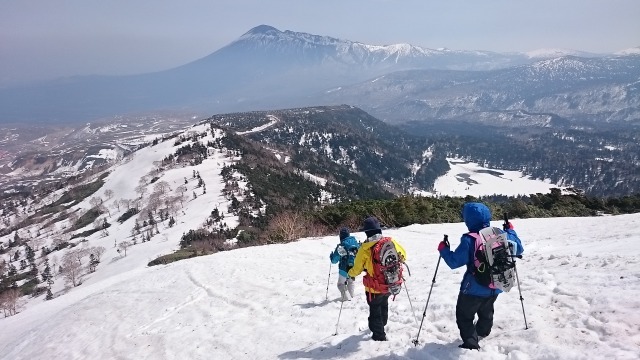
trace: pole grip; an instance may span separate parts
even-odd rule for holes
[[[508,216],[507,212],[504,212],[503,215],[503,219],[504,221],[503,226],[503,230],[505,231],[509,229],[509,223]]]
[[[448,236],[449,235],[445,234],[443,240],[447,246],[448,247],[450,247],[450,244],[448,240]]]

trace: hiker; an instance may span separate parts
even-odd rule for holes
[[[475,268],[474,264],[476,241],[469,233],[478,233],[481,229],[489,227],[492,216],[488,207],[481,203],[470,202],[463,204],[462,215],[469,232],[462,235],[460,242],[455,251],[451,251],[447,242],[443,240],[438,247],[440,254],[450,268],[455,269],[465,265],[467,269],[463,276],[456,306],[456,320],[463,343],[458,347],[468,349],[480,349],[478,340],[489,335],[493,326],[494,304],[498,295],[503,291],[480,284],[474,276]],[[507,239],[516,243],[515,255],[519,255],[524,251],[521,242],[513,228],[513,224],[507,223]],[[477,323],[473,324],[476,313],[478,317]]]
[[[395,294],[398,292],[402,279],[401,275],[402,263],[406,257],[406,253],[403,247],[396,241],[388,237],[383,237],[379,221],[374,217],[369,217],[364,220],[361,231],[365,232],[367,239],[362,245],[356,256],[354,266],[348,273],[349,276],[354,277],[358,276],[362,271],[366,271],[363,281],[365,288],[366,299],[369,306],[368,326],[372,333],[372,339],[375,341],[387,341],[385,328],[388,318],[388,300],[391,294],[391,287],[385,281],[385,275],[380,266],[380,262],[374,262],[376,245],[380,242],[380,245],[386,244],[393,245],[384,248],[390,248],[394,257],[398,258],[398,272],[395,276],[395,281],[400,284],[396,284],[391,286],[397,286]],[[380,249],[381,245],[376,248]]]
[[[339,263],[339,274],[337,286],[341,294],[341,301],[350,301],[354,296],[354,278],[347,275],[354,263],[355,257],[360,245],[354,237],[350,235],[349,228],[343,227],[339,233],[340,242],[335,249],[330,255],[330,259],[333,264]],[[349,295],[347,297],[347,289]]]

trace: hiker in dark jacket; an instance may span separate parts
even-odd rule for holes
[[[463,343],[459,347],[469,349],[479,349],[478,340],[489,335],[493,326],[494,303],[502,290],[494,289],[480,284],[473,275],[475,251],[475,239],[467,234],[463,234],[459,244],[455,251],[451,251],[446,241],[442,241],[437,248],[440,254],[450,268],[454,269],[467,265],[467,270],[463,276],[456,306],[456,320]],[[470,233],[477,233],[482,229],[490,226],[491,213],[488,207],[481,203],[465,203],[462,211],[463,219]],[[521,243],[510,222],[509,229],[506,230],[508,239],[516,243],[515,255],[520,255],[524,250]],[[474,320],[477,313],[478,319],[474,326]]]
[[[335,249],[330,255],[330,259],[333,264],[339,263],[339,274],[337,286],[341,294],[341,301],[350,301],[354,295],[354,278],[348,276],[348,272],[353,265],[353,262],[358,249],[360,245],[354,237],[350,235],[349,230],[347,227],[341,229],[339,234],[340,242]]]

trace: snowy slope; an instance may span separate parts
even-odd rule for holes
[[[440,265],[418,346],[413,345],[438,259],[436,248],[443,234],[449,234],[453,246],[457,246],[459,235],[466,230],[463,224],[414,225],[384,232],[397,238],[406,248],[411,272],[406,289],[390,305],[390,317],[387,330],[390,341],[381,343],[371,341],[367,325],[367,309],[360,277],[357,282],[357,297],[344,305],[335,337],[340,304],[336,287],[337,267],[330,267],[327,255],[335,246],[337,237],[303,239],[294,243],[240,249],[149,268],[142,267],[141,251],[131,251],[127,261],[136,261],[139,265],[124,272],[121,268],[105,267],[109,274],[98,281],[88,281],[64,296],[34,305],[14,316],[0,320],[0,359],[11,359],[399,359],[637,359],[640,352],[640,251],[640,214],[591,218],[566,218],[513,220],[525,247],[525,257],[518,266],[529,329],[525,331],[522,311],[517,289],[498,298],[493,333],[482,341],[480,351],[460,350],[455,318],[455,302],[462,270],[451,271],[444,263]],[[329,273],[328,301],[325,295]],[[356,237],[363,241],[363,233],[356,233]]]

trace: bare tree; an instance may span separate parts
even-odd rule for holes
[[[135,192],[138,193],[140,198],[142,198],[147,191],[148,191],[147,186],[146,184],[140,184],[135,188]]]
[[[165,200],[165,204],[167,207],[167,209],[171,214],[176,215],[178,210],[178,206],[177,203],[181,201],[179,196],[168,196]]]
[[[60,250],[64,244],[68,242],[69,238],[70,237],[66,235],[68,234],[60,234],[62,235],[55,236],[52,241],[52,249]]]
[[[123,241],[118,244],[118,251],[122,250],[124,252],[124,256],[128,255],[127,254],[127,250],[132,244],[128,241]]]
[[[306,225],[307,221],[301,213],[297,212],[283,212],[273,218],[269,225],[269,231],[270,239],[275,242],[288,242],[297,239],[306,235]]]
[[[77,212],[73,212],[69,214],[68,218],[69,222],[71,225],[72,226],[77,222],[79,218],[79,214]],[[52,231],[53,233],[53,230]]]
[[[102,218],[96,218],[93,222],[93,228],[96,230],[102,230],[104,225],[104,219]]]
[[[57,268],[59,265],[59,260],[57,256],[56,255],[52,255],[50,258],[50,261],[52,272],[54,279],[57,279],[57,275],[58,273]]]
[[[82,259],[89,254],[89,248],[84,248],[76,247],[68,251],[66,255],[73,257],[78,261],[78,263],[82,264]]]
[[[162,206],[164,202],[162,193],[157,192],[153,192],[149,197],[147,206],[148,210],[154,213]]]
[[[120,205],[126,207],[128,211],[129,210],[131,205],[131,200],[129,199],[120,199],[119,202]]]
[[[166,194],[167,192],[171,190],[169,183],[166,181],[160,181],[155,184],[153,190],[155,191],[153,192],[158,192],[162,195]]]
[[[106,189],[104,192],[104,193],[108,200],[110,200],[113,196],[114,195],[114,191],[110,189]]]
[[[0,294],[0,308],[2,308],[5,317],[11,316],[16,314],[18,309],[20,306],[20,299],[21,293],[19,289],[14,289],[12,288],[5,291]]]
[[[82,268],[81,264],[73,254],[68,253],[63,256],[61,265],[60,266],[60,271],[64,278],[67,283],[71,283],[75,287],[79,284]]]
[[[183,195],[188,190],[186,186],[185,185],[181,185],[177,187],[175,191],[180,194]]]
[[[99,197],[92,197],[89,202],[92,207],[93,208],[100,209],[100,207],[103,202],[103,200]]]
[[[93,255],[99,263],[103,254],[105,253],[106,249],[102,246],[96,246],[98,247],[93,247],[89,249],[89,253]]]
[[[137,199],[132,199],[130,202],[130,207],[135,207],[133,208],[139,209],[141,206],[141,198],[135,198]]]
[[[43,244],[44,244],[45,240],[41,238],[35,238],[30,242],[32,247],[35,250],[33,251],[38,251]]]

